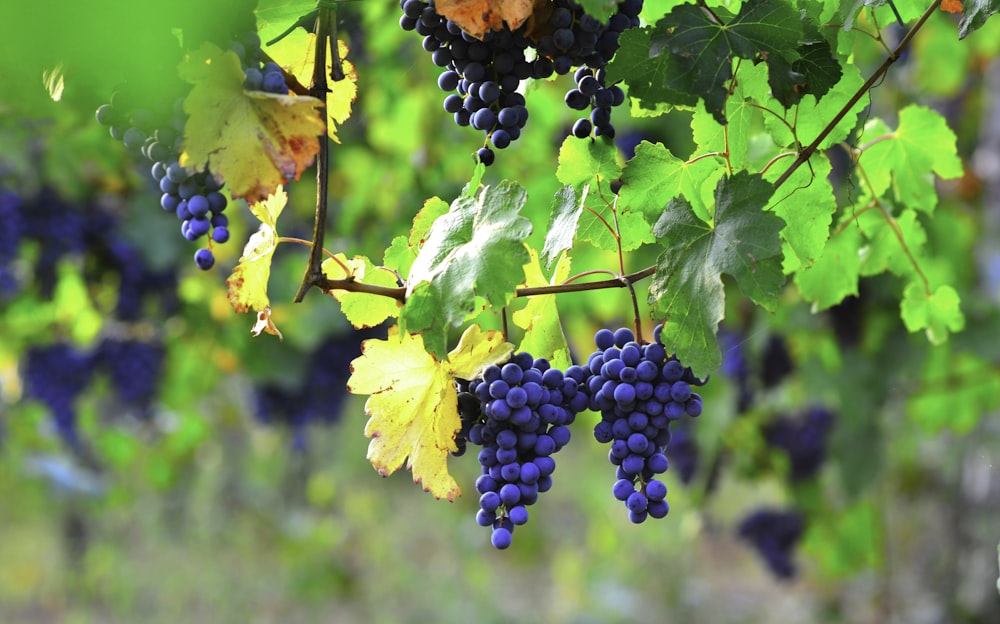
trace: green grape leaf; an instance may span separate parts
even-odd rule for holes
[[[589,190],[589,185],[583,185],[579,198],[573,185],[566,185],[558,191],[554,197],[542,253],[546,266],[550,268],[555,259],[563,252],[572,248],[578,225]]]
[[[784,224],[780,218],[764,210],[773,192],[773,186],[758,176],[741,172],[720,181],[715,194],[716,202],[713,221],[705,222],[695,214],[689,202],[683,198],[672,200],[653,230],[664,249],[657,261],[657,267],[649,291],[649,302],[655,314],[664,318],[662,343],[699,374],[718,367],[721,357],[714,335],[724,315],[724,289],[721,276],[726,273],[735,279],[743,293],[767,310],[775,310],[784,278],[781,268],[781,244],[779,233]]]
[[[476,295],[483,297],[491,306],[499,308],[508,304],[514,296],[516,286],[524,280],[523,266],[530,260],[524,241],[531,233],[531,221],[518,214],[528,199],[523,188],[511,181],[504,181],[493,187],[485,187],[474,197],[463,196],[452,202],[449,211],[436,219],[427,233],[425,242],[412,266],[408,280],[407,299],[399,323],[410,333],[428,330],[424,341],[433,354],[443,354],[447,328],[459,325],[474,308]]]
[[[610,191],[610,183],[620,177],[622,171],[617,159],[617,151],[613,143],[602,140],[579,139],[569,136],[560,147],[557,179],[564,184],[574,186],[581,195],[585,185],[588,189],[584,210],[578,220],[577,237],[590,242],[600,249],[617,250],[619,244],[612,229],[617,227],[622,251],[629,251],[654,240],[649,223],[641,213],[616,205],[617,197]]]
[[[956,136],[942,116],[931,109],[916,105],[909,105],[900,112],[898,129],[891,134],[871,138],[872,142],[864,150],[859,159],[859,165],[865,170],[875,195],[880,196],[892,186],[896,199],[902,203],[929,213],[936,207],[937,199],[932,172],[944,179],[958,178],[963,175],[962,163],[957,155]]]
[[[707,222],[710,218],[709,210],[702,199],[702,186],[715,170],[720,168],[719,162],[711,158],[703,158],[689,163],[676,157],[662,144],[642,141],[636,148],[634,157],[627,162],[622,175],[623,184],[620,193],[619,205],[643,214],[650,221],[657,220],[670,199],[682,195],[687,199],[698,217]]]
[[[653,27],[627,29],[620,37],[620,47],[612,61],[607,67],[607,81],[612,82],[624,81],[628,87],[628,94],[635,108],[636,103],[640,110],[649,111],[650,115],[661,114],[670,108],[664,108],[665,103],[687,106],[694,106],[697,102],[697,96],[672,88],[669,84],[672,77],[678,71],[669,55],[651,55],[651,47],[654,34]]]
[[[855,220],[867,242],[860,248],[860,275],[865,276],[875,275],[888,271],[899,276],[907,276],[915,273],[918,268],[917,263],[927,239],[926,234],[914,211],[903,212],[897,219],[883,213],[876,208],[855,215]]]
[[[362,355],[351,363],[351,373],[347,387],[351,393],[369,395],[364,409],[370,417],[364,435],[371,438],[367,458],[381,475],[388,476],[400,468],[406,460],[415,481],[436,498],[453,501],[462,491],[447,469],[448,452],[456,450],[455,433],[461,428],[455,378],[471,379],[485,367],[508,359],[513,347],[496,331],[483,332],[474,324],[465,331],[458,346],[441,362],[427,352],[421,335],[401,333],[398,326],[390,327],[387,340],[364,340]]]
[[[861,235],[857,227],[850,223],[852,217],[849,215],[844,218],[845,222],[831,235],[818,259],[811,266],[798,270],[794,279],[803,297],[808,301],[813,302],[815,311],[823,310],[837,304],[847,296],[858,294],[858,283],[860,267],[859,250],[861,243]]]
[[[562,329],[555,294],[530,296],[524,308],[513,313],[512,318],[514,324],[523,329],[525,334],[517,350],[530,353],[537,357],[547,358],[553,367],[564,370],[572,363],[567,341]],[[525,287],[537,287],[560,283],[568,277],[571,263],[566,253],[560,256],[551,280],[546,280],[542,272],[537,250],[529,249],[531,261],[525,267]]]
[[[924,329],[929,342],[936,345],[946,342],[950,332],[959,332],[964,328],[965,319],[960,307],[960,298],[955,289],[947,285],[940,286],[932,293],[928,294],[922,281],[914,279],[905,288],[901,305],[901,316],[908,331],[912,333]]]
[[[400,302],[392,298],[375,294],[334,289],[327,293],[340,302],[342,311],[347,319],[357,329],[375,326],[389,318],[399,316]],[[335,258],[327,258],[322,265],[322,270],[326,278],[336,280],[351,279],[357,282],[374,286],[397,287],[396,276],[391,272],[377,268],[367,257],[359,256],[349,259],[343,254],[336,254]]]
[[[837,83],[819,100],[813,95],[807,94],[799,104],[795,121],[795,128],[799,142],[803,145],[809,145],[822,131],[837,112],[842,109],[864,83],[864,79],[856,65],[849,65],[843,68],[843,73]],[[817,151],[823,150],[846,139],[857,123],[858,116],[869,103],[862,97],[838,123],[835,127],[817,146]],[[765,115],[765,122],[771,135],[777,144],[784,146],[794,145],[794,138],[787,126],[769,115]]]
[[[970,34],[983,26],[988,18],[1000,10],[1000,0],[963,0],[962,5],[962,17],[959,23],[959,38],[963,39]]]
[[[749,0],[742,5],[739,13],[727,23],[720,23],[716,17],[701,7],[689,4],[678,6],[656,24],[650,42],[649,56],[659,58],[667,67],[660,71],[666,73],[668,90],[696,95],[702,99],[706,108],[721,125],[726,123],[725,106],[734,58],[753,59],[760,55],[768,66],[771,85],[775,95],[785,107],[792,105],[802,96],[795,91],[805,78],[790,70],[790,64],[799,59],[797,49],[803,33],[799,12],[785,0]]]
[[[701,155],[712,152],[727,153],[730,166],[735,170],[747,168],[749,164],[749,153],[750,139],[754,129],[754,116],[760,113],[754,108],[747,90],[758,84],[756,78],[763,78],[763,66],[740,69],[741,78],[725,104],[726,126],[720,125],[712,114],[703,108],[697,109],[693,115],[691,125],[694,140],[698,148],[696,154]]]
[[[252,234],[245,246],[239,262],[227,280],[227,296],[233,309],[239,314],[252,309],[261,313],[270,306],[267,290],[273,253],[278,243],[276,223],[287,202],[287,195],[281,186],[276,192],[263,201],[250,205],[250,210],[261,222],[257,231]]]
[[[787,224],[780,234],[783,240],[783,271],[788,274],[813,265],[822,253],[829,235],[829,229],[836,207],[836,199],[828,178],[831,168],[828,157],[821,152],[810,157],[809,166],[800,166],[772,198],[768,207]],[[772,167],[764,177],[770,182],[779,176],[778,167]]]
[[[224,51],[207,42],[178,67],[178,75],[193,86],[183,105],[188,118],[184,131],[184,150],[180,158],[180,165],[199,171],[208,170],[225,181],[233,197],[242,197],[251,202],[263,200],[279,186],[291,180],[297,180],[319,151],[319,137],[325,128],[318,110],[323,102],[311,97],[273,94],[242,89],[244,78],[239,59],[233,51]]]
[[[408,236],[397,236],[392,241],[390,247],[386,250],[383,263],[386,267],[394,270],[402,276],[406,276],[410,273],[412,265],[426,240],[429,230],[437,218],[448,212],[449,206],[446,202],[436,197],[427,200],[415,216]]]

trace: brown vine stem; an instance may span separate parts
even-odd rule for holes
[[[313,245],[310,255],[309,263],[294,302],[298,303],[302,301],[307,291],[325,279],[322,270],[323,245],[326,227],[329,174],[329,155],[328,116],[326,110],[327,95],[329,91],[326,70],[327,48],[329,44],[334,52],[335,65],[340,64],[337,49],[335,9],[330,3],[320,2],[316,24],[316,35],[312,83],[309,94],[322,102],[322,113],[323,131],[319,138],[319,151],[317,157],[317,202],[313,232]]]
[[[941,0],[934,0],[931,4],[882,64],[842,108],[812,142],[800,152],[798,157],[786,171],[774,181],[774,186],[777,190],[798,168],[809,160],[820,144],[834,129],[837,125],[856,103],[882,79],[889,68],[900,56],[916,34],[940,6]]]
[[[615,288],[623,288],[630,284],[652,276],[657,266],[650,266],[643,269],[624,276],[591,282],[577,282],[535,287],[521,287],[516,289],[515,297],[526,297],[550,294],[556,294]],[[366,293],[391,298],[401,302],[405,302],[406,296],[406,287],[389,287],[367,284],[357,281],[352,278],[342,279],[331,279],[324,277],[315,284],[325,292],[336,290]]]

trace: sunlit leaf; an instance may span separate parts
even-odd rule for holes
[[[261,222],[257,231],[250,236],[238,264],[227,281],[227,296],[234,310],[239,313],[245,312],[251,308],[259,312],[267,308],[270,304],[267,292],[272,257],[277,244],[276,222],[287,202],[287,195],[280,186],[276,193],[270,196],[265,201],[250,205],[250,209]]]
[[[405,460],[416,482],[437,498],[455,499],[462,491],[459,486],[446,467],[449,452],[457,449],[453,438],[461,426],[457,405],[457,394],[454,383],[456,377],[471,378],[484,367],[507,359],[513,348],[496,331],[482,332],[476,325],[467,329],[458,347],[448,354],[447,360],[440,362],[427,352],[420,335],[400,333],[398,326],[392,326],[387,340],[368,340],[364,342],[362,356],[352,362],[348,388],[351,393],[370,395],[364,408],[370,417],[364,434],[372,439],[369,445],[368,459],[380,474],[387,476],[399,469]]]
[[[297,180],[303,171],[313,160],[319,149],[318,137],[324,129],[318,109],[321,104],[316,98],[243,91],[243,74],[238,56],[230,51],[223,52],[212,44],[205,44],[182,64],[178,70],[181,77],[194,85],[183,106],[189,117],[184,134],[184,150],[180,164],[195,170],[209,169],[213,174],[224,179],[233,196],[246,198],[251,202],[261,200],[287,181]]]

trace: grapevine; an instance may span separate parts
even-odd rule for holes
[[[883,460],[890,426],[862,411],[895,409],[925,431],[968,433],[997,403],[994,354],[975,339],[951,339],[976,324],[993,328],[975,273],[948,266],[947,255],[968,255],[982,216],[938,200],[951,192],[970,202],[980,191],[952,117],[918,101],[892,110],[880,97],[922,32],[945,28],[939,0],[920,6],[807,6],[787,0],[670,3],[667,9],[643,1],[402,0],[367,14],[332,1],[312,4],[293,20],[271,7],[226,6],[224,21],[175,16],[157,89],[126,63],[86,95],[59,87],[59,71],[46,66],[47,97],[86,110],[87,127],[101,132],[111,156],[80,168],[89,190],[57,188],[45,177],[57,167],[55,130],[17,135],[29,156],[0,167],[0,320],[16,320],[31,338],[0,350],[0,378],[41,412],[77,462],[114,413],[135,416],[137,429],[166,436],[173,418],[191,418],[167,394],[210,396],[232,372],[239,400],[199,406],[230,426],[245,412],[285,433],[303,471],[313,422],[352,427],[350,394],[363,396],[369,464],[384,478],[403,468],[435,499],[474,498],[475,518],[496,551],[516,550],[544,531],[550,490],[582,500],[561,468],[595,442],[607,451],[606,504],[616,531],[652,531],[646,520],[702,513],[681,527],[717,527],[715,496],[729,478],[775,478],[767,497],[728,526],[780,580],[797,576],[796,547],[808,550],[869,510],[881,464],[848,466],[840,455],[848,440]],[[230,309],[248,316],[242,342],[272,350],[256,354],[215,329]],[[995,7],[966,2],[957,21],[962,38],[983,27]],[[179,336],[204,348],[204,363],[180,371],[174,344]],[[893,393],[872,388],[888,364],[904,372]],[[422,101],[415,85],[436,85],[433,104]],[[173,267],[179,244],[195,267]],[[941,416],[948,401],[964,406],[954,418]],[[46,313],[31,319],[19,305],[36,305]],[[477,475],[464,481],[456,467],[471,464]],[[300,363],[291,367],[274,353],[293,353]],[[387,232],[401,218],[407,231]]]

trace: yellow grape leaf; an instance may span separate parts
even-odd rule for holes
[[[328,293],[341,303],[341,309],[347,319],[357,329],[375,326],[390,317],[398,316],[401,305],[396,299],[376,294],[334,289]],[[348,260],[344,254],[336,254],[334,259],[326,259],[322,265],[322,271],[328,279],[340,280],[349,278],[364,284],[393,288],[397,286],[397,278],[392,272],[378,268],[366,257],[358,255]]]
[[[287,202],[287,195],[281,186],[265,200],[251,205],[250,209],[261,222],[259,228],[250,238],[245,246],[241,257],[231,276],[227,280],[227,296],[234,310],[239,314],[252,309],[262,313],[269,305],[267,290],[272,256],[277,245],[278,235],[276,229],[277,219]]]
[[[340,143],[336,135],[337,126],[344,123],[351,115],[353,103],[356,99],[358,90],[357,83],[358,76],[353,63],[347,60],[349,49],[346,43],[340,39],[337,46],[345,79],[338,81],[329,80],[332,69],[332,58],[328,44],[327,55],[328,94],[326,99],[328,134],[333,141]],[[268,55],[295,77],[301,85],[308,87],[312,82],[313,64],[316,34],[297,29],[268,48]]]
[[[363,354],[352,362],[348,390],[353,393],[370,395],[364,408],[369,417],[364,434],[371,439],[367,457],[375,469],[383,476],[388,476],[400,468],[405,459],[415,481],[434,496],[452,501],[462,492],[446,468],[449,452],[456,449],[454,436],[461,426],[454,380],[456,376],[470,378],[487,366],[507,360],[513,348],[497,331],[484,332],[477,326],[470,326],[445,362],[439,362],[425,350],[420,334],[400,334],[398,326],[392,326],[387,340],[368,340],[363,343]]]
[[[505,21],[512,31],[517,29],[535,12],[535,5],[545,5],[547,0],[437,0],[435,7],[439,15],[456,22],[463,30],[480,39],[488,31],[501,29]]]
[[[207,43],[181,64],[178,70],[180,77],[194,86],[183,104],[188,117],[184,133],[184,150],[180,162],[185,167],[199,171],[209,168],[213,174],[224,179],[234,197],[244,197],[250,202],[260,201],[285,182],[298,179],[304,169],[311,164],[319,148],[318,138],[324,127],[318,109],[323,102],[310,97],[243,91],[243,74],[238,57],[231,51],[224,52],[214,45]]]
[[[512,318],[514,323],[526,332],[517,350],[530,353],[537,357],[543,357],[549,360],[553,367],[564,370],[572,363],[568,346],[559,318],[555,294],[530,296],[525,307],[513,313]],[[543,274],[537,250],[529,247],[530,262],[524,265],[526,279],[524,286],[531,287],[547,286],[560,283],[568,277],[571,261],[565,252],[560,255],[551,282],[546,280]]]

